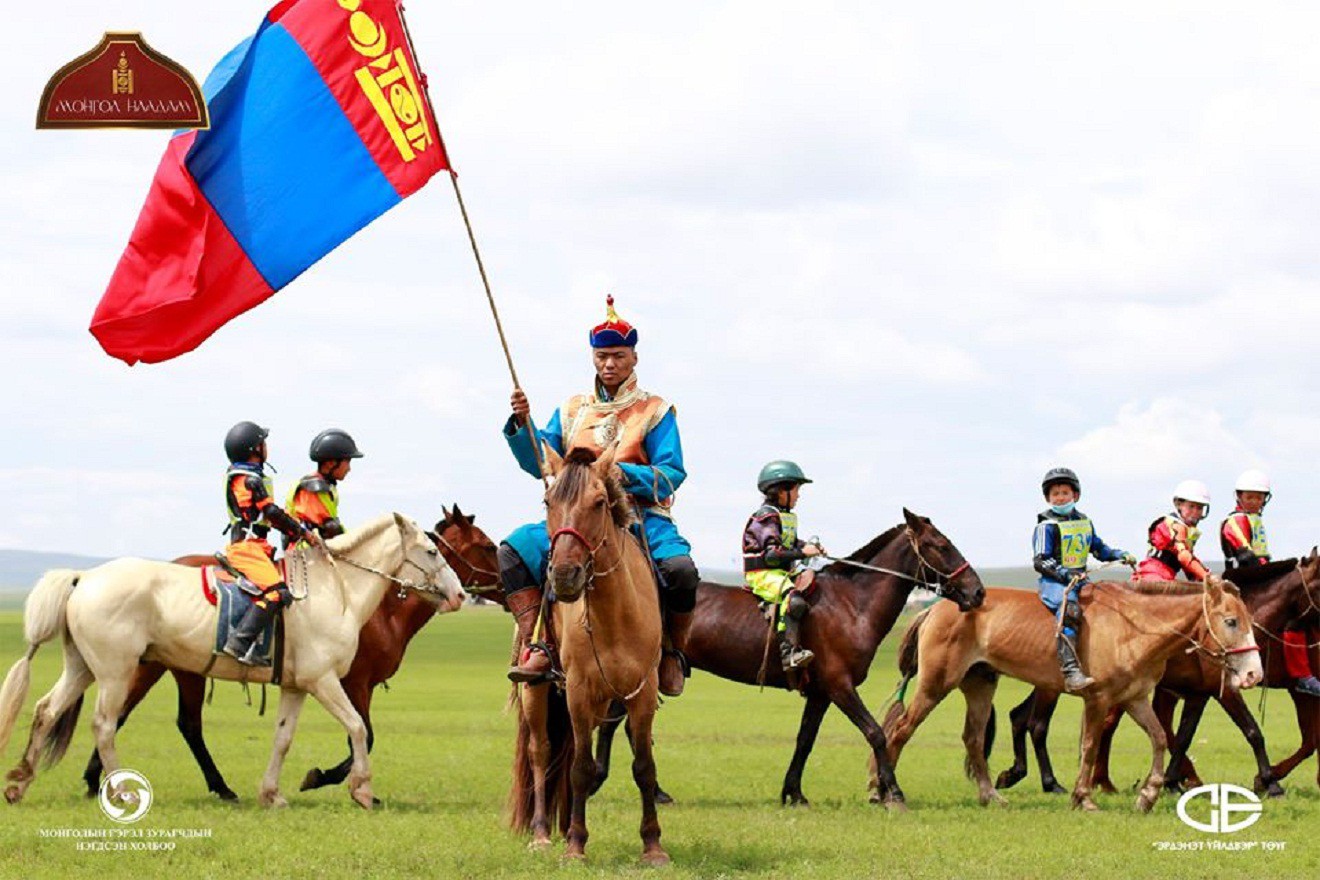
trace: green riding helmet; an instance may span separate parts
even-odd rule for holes
[[[771,487],[782,484],[797,485],[814,482],[807,477],[799,466],[795,462],[784,460],[777,460],[767,464],[761,469],[757,483],[758,490],[765,494]]]

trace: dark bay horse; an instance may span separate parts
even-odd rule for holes
[[[1102,726],[1110,708],[1122,708],[1139,723],[1151,740],[1152,764],[1135,806],[1144,812],[1151,809],[1162,788],[1165,736],[1148,700],[1170,657],[1190,649],[1210,655],[1226,668],[1226,684],[1250,688],[1263,677],[1249,612],[1235,590],[1212,576],[1205,585],[1182,583],[1099,584],[1081,600],[1088,617],[1078,644],[1082,662],[1096,683],[1080,694],[1085,703],[1080,766],[1072,797],[1074,807],[1095,811],[1090,783]],[[904,693],[910,680],[916,682],[915,692],[906,708],[901,695],[884,723],[894,764],[920,723],[955,688],[961,689],[968,704],[964,729],[968,775],[976,781],[981,804],[1003,800],[990,783],[986,758],[986,735],[999,673],[1006,674],[1047,690],[1060,691],[1064,682],[1054,655],[1055,619],[1032,592],[992,587],[981,610],[960,616],[937,604],[910,624],[899,655]]]
[[[516,831],[532,833],[532,848],[548,847],[552,822],[557,819],[566,839],[565,858],[584,859],[587,840],[586,805],[595,774],[592,735],[616,700],[624,705],[634,737],[633,776],[641,795],[643,862],[652,865],[668,864],[656,808],[656,774],[650,731],[658,704],[658,669],[661,656],[662,621],[650,560],[629,527],[636,522],[631,502],[615,475],[613,446],[597,458],[592,450],[575,447],[564,460],[547,447],[545,464],[555,479],[546,493],[546,520],[551,539],[546,578],[557,599],[549,611],[564,676],[563,692],[548,684],[517,686],[518,726],[510,794],[510,824]]]
[[[1226,572],[1224,576],[1237,586],[1263,641],[1264,687],[1289,689],[1296,712],[1301,738],[1299,750],[1276,766],[1270,766],[1263,733],[1239,691],[1222,687],[1222,668],[1203,657],[1179,655],[1170,660],[1152,703],[1172,746],[1164,787],[1176,791],[1201,784],[1194,767],[1186,754],[1208,700],[1214,697],[1241,731],[1252,749],[1258,768],[1256,788],[1274,798],[1284,793],[1279,781],[1315,750],[1320,737],[1320,700],[1294,691],[1283,665],[1280,634],[1287,622],[1301,620],[1311,624],[1320,622],[1320,560],[1314,550],[1308,558],[1283,560],[1260,566]],[[1048,730],[1058,695],[1038,688],[1010,712],[1015,760],[1011,767],[1000,774],[995,787],[1009,788],[1027,775],[1026,737],[1029,733],[1041,772],[1043,790],[1050,792],[1062,791],[1053,774],[1047,743]],[[1115,790],[1108,768],[1109,747],[1121,716],[1107,719],[1093,779],[1094,787],[1110,793]],[[1179,699],[1186,701],[1175,736],[1173,718]]]
[[[980,579],[953,544],[929,520],[904,510],[905,522],[885,532],[846,558],[865,567],[835,562],[819,572],[810,598],[811,610],[804,620],[803,644],[816,655],[801,687],[805,701],[796,746],[781,789],[781,804],[809,804],[801,788],[803,772],[825,714],[832,705],[837,706],[860,731],[881,763],[887,788],[873,800],[902,810],[904,798],[887,760],[884,732],[857,692],[867,678],[878,645],[890,631],[916,584],[930,587],[965,611],[979,607],[985,594]],[[740,683],[758,684],[764,667],[764,686],[786,689],[790,687],[775,650],[766,664],[768,624],[754,595],[747,590],[703,582],[700,586],[686,655],[694,667]],[[608,771],[612,737],[619,721],[602,726],[596,776],[602,783]]]
[[[340,681],[346,694],[365,723],[368,753],[375,741],[369,711],[374,688],[392,677],[398,670],[409,642],[436,613],[436,606],[410,593],[401,598],[391,589],[361,631],[356,654],[348,674]],[[488,586],[499,579],[495,544],[474,524],[475,518],[462,513],[456,504],[429,534],[464,586]],[[224,800],[237,800],[215,764],[203,737],[202,712],[205,699],[206,677],[181,670],[170,670],[178,686],[177,726],[204,775],[208,790]],[[167,671],[161,663],[142,663],[138,670],[118,723],[121,728],[132,711]],[[307,790],[345,781],[351,768],[352,754],[330,770],[309,769],[299,790]],[[99,754],[94,748],[84,774],[88,798],[97,796],[103,771]],[[194,555],[174,560],[179,564],[202,567],[215,564],[213,555]]]

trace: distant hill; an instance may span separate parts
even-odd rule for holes
[[[88,569],[107,561],[103,558],[63,553],[52,553],[0,548],[0,593],[25,595],[45,571],[56,568]]]

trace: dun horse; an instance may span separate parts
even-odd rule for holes
[[[655,803],[656,775],[650,733],[658,702],[658,675],[662,626],[656,588],[649,561],[629,527],[633,521],[632,506],[613,473],[613,448],[597,459],[589,449],[571,449],[565,462],[547,448],[549,472],[556,477],[546,496],[550,549],[547,579],[557,598],[550,613],[566,683],[562,696],[549,685],[519,686],[519,723],[510,796],[511,825],[515,830],[532,832],[534,849],[549,846],[552,821],[566,834],[566,857],[584,859],[587,840],[586,804],[596,770],[591,751],[593,730],[607,717],[611,701],[622,701],[635,737],[634,778],[641,794],[643,861],[649,864],[667,864]]]
[[[437,612],[435,603],[414,594],[389,590],[360,633],[357,654],[341,685],[366,726],[367,753],[372,752],[375,739],[369,710],[375,687],[389,680],[398,671],[409,642]],[[446,510],[431,536],[465,588],[496,585],[498,581],[496,546],[456,505],[452,511]],[[203,737],[202,717],[206,680],[204,675],[178,669],[170,670],[178,686],[177,726],[204,775],[208,789],[222,800],[237,800],[215,764]],[[160,663],[140,664],[118,723],[121,728],[133,710],[168,670]],[[299,789],[304,791],[343,782],[352,767],[351,754],[329,770],[309,769]],[[103,773],[99,755],[94,747],[84,774],[88,797],[96,796]],[[216,561],[211,555],[194,555],[173,560],[177,565],[210,566]]]
[[[1082,603],[1087,615],[1078,646],[1084,666],[1097,682],[1082,694],[1085,703],[1079,772],[1072,796],[1073,805],[1088,810],[1097,809],[1091,797],[1091,778],[1105,716],[1111,707],[1122,707],[1146,732],[1152,744],[1152,764],[1135,806],[1149,811],[1162,789],[1165,736],[1148,700],[1170,657],[1191,647],[1224,664],[1232,687],[1252,687],[1261,680],[1262,669],[1248,611],[1234,589],[1225,589],[1217,578],[1206,584],[1158,583],[1130,585],[1100,583]],[[960,687],[968,704],[964,732],[968,773],[977,783],[981,802],[1003,801],[990,782],[984,743],[999,672],[1047,689],[1062,691],[1062,679],[1053,651],[1055,621],[1033,592],[991,587],[984,606],[975,613],[960,616],[941,604],[917,617],[905,634],[899,660],[905,687],[914,677],[918,688],[908,708],[898,701],[886,719],[890,758],[895,763],[918,726],[952,689]]]
[[[1290,689],[1302,737],[1298,751],[1274,767],[1269,764],[1263,733],[1238,690],[1222,687],[1222,668],[1205,657],[1174,655],[1155,693],[1154,708],[1172,744],[1165,786],[1172,791],[1201,784],[1186,753],[1209,698],[1216,699],[1245,736],[1258,765],[1256,788],[1271,796],[1282,796],[1281,780],[1315,750],[1320,734],[1320,701],[1291,690],[1292,681],[1283,667],[1281,650],[1270,650],[1271,644],[1280,644],[1283,627],[1290,620],[1320,621],[1320,559],[1315,552],[1301,560],[1281,560],[1266,565],[1230,571],[1224,576],[1237,586],[1252,616],[1255,629],[1265,636],[1264,651],[1265,687]],[[1010,712],[1015,760],[1013,766],[1001,773],[995,786],[1008,789],[1027,775],[1026,736],[1031,736],[1045,791],[1061,791],[1054,779],[1047,744],[1048,729],[1058,695],[1038,688]],[[1108,765],[1109,747],[1120,717],[1112,714],[1105,726],[1092,785],[1102,791],[1115,791]],[[1178,699],[1187,701],[1175,737],[1172,722]]]
[[[56,571],[44,575],[27,599],[24,622],[28,651],[11,669],[0,692],[0,750],[8,739],[29,687],[31,659],[41,644],[60,636],[64,647],[64,671],[53,689],[36,703],[28,746],[4,793],[10,803],[18,803],[33,780],[39,757],[51,765],[63,756],[76,725],[84,691],[95,679],[99,690],[94,720],[97,749],[107,774],[120,768],[114,743],[118,720],[140,661],[159,662],[169,667],[231,679],[246,679],[253,671],[213,657],[214,611],[202,595],[196,569],[126,557],[84,572]],[[339,684],[356,654],[359,632],[391,586],[417,591],[448,609],[462,603],[457,577],[422,530],[396,513],[326,543],[326,552],[290,581],[306,585],[306,598],[285,612],[284,677],[272,756],[259,789],[259,802],[272,807],[285,805],[277,783],[306,694],[311,693],[347,730],[354,758],[349,783],[352,799],[369,809],[373,802],[364,724]]]
[[[820,571],[810,598],[811,609],[804,621],[803,641],[816,657],[800,687],[806,700],[794,752],[781,789],[782,804],[808,804],[801,787],[803,773],[825,713],[836,705],[862,733],[882,767],[888,768],[884,733],[857,692],[869,673],[877,647],[890,631],[915,586],[924,586],[953,601],[947,608],[966,611],[980,606],[985,592],[979,578],[954,545],[926,518],[904,510],[905,522],[886,531],[847,558]],[[772,662],[767,662],[768,624],[754,595],[744,589],[701,583],[686,653],[693,666],[735,681],[788,689],[789,683],[774,653]],[[607,774],[613,733],[619,724],[617,711],[610,714],[615,719],[602,727],[597,775],[601,783]],[[874,799],[901,810],[904,798],[891,770],[885,769],[886,789]]]

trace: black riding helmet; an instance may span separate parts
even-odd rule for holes
[[[311,442],[309,453],[311,460],[318,463],[363,457],[352,438],[346,431],[336,428],[330,428],[319,433]]]
[[[1049,490],[1053,485],[1062,483],[1070,485],[1077,494],[1081,494],[1080,482],[1075,472],[1068,468],[1058,467],[1049,469],[1042,480],[1042,493],[1048,499]]]
[[[269,435],[269,429],[262,427],[251,421],[241,421],[229,429],[224,440],[224,446],[227,457],[231,463],[246,462],[256,451]]]

